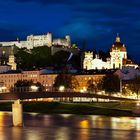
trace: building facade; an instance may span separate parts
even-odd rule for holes
[[[12,46],[11,52],[9,56],[8,62],[7,65],[11,66],[11,70],[16,70],[17,69],[17,65],[15,61],[15,59],[13,47]]]
[[[71,45],[71,40],[69,35],[67,35],[66,34],[65,39],[57,38],[59,39],[53,39],[52,45],[58,45],[67,46],[69,49]]]
[[[42,70],[36,70],[32,71],[18,71],[20,72],[13,71],[5,73],[0,73],[0,89],[3,88],[4,88],[6,92],[9,92],[14,85],[18,80],[32,80],[34,83],[39,82],[44,86],[45,90],[45,91],[49,91],[53,90],[53,85],[55,81],[55,79],[58,74],[54,74],[42,73]],[[92,79],[95,82],[99,81],[106,75],[104,74],[74,74],[74,78],[77,80],[78,84],[77,90],[76,88],[75,91],[80,91],[82,90],[87,91],[87,82]]]
[[[28,49],[33,49],[31,48],[42,46],[46,46],[51,47],[53,45],[61,45],[68,48],[71,46],[71,40],[69,35],[67,35],[66,34],[65,39],[60,38],[58,39],[53,39],[52,37],[52,33],[48,32],[47,34],[43,35],[30,35],[26,37],[28,38],[24,41],[20,41],[17,37],[17,40],[15,41],[4,42],[0,42],[1,45],[4,46],[12,46],[14,45],[20,48],[23,48],[24,47]]]
[[[104,62],[101,58],[100,60],[97,54],[96,56],[93,60],[93,52],[88,51],[90,52],[85,52],[85,57],[83,63],[83,69],[89,70],[102,69],[111,69],[110,60],[109,58],[107,61],[108,62]]]
[[[93,60],[93,52],[85,52],[85,56],[83,62],[83,69],[89,70],[94,69],[122,69],[123,66],[131,66],[136,68],[139,66],[135,64],[131,61],[132,60],[127,59],[127,51],[125,46],[121,41],[119,35],[117,34],[116,40],[112,45],[111,49],[110,50],[110,58],[107,58],[106,62],[105,60],[104,62],[101,58],[100,60],[97,54]]]
[[[6,72],[10,70],[16,70],[17,69],[17,65],[15,61],[14,51],[14,47],[13,46],[11,47],[0,47],[0,73],[2,73]]]
[[[122,43],[121,44],[120,37],[117,35],[115,43],[114,42],[110,50],[111,61],[110,62],[111,68],[118,68],[122,69],[122,66],[124,66],[127,59],[127,53],[125,45]]]

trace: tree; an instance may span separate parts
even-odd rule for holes
[[[91,79],[87,81],[87,90],[95,93],[98,91],[102,90],[101,81],[95,81],[92,79]]]
[[[16,56],[15,54],[18,66],[18,68],[24,68],[22,69],[27,68],[32,68],[34,64],[34,61],[32,60],[32,56],[29,51],[30,50],[28,50],[25,48],[20,48],[22,49],[18,48],[17,51]]]
[[[73,75],[69,74],[60,74],[56,77],[53,87],[57,88],[56,89],[56,90],[60,90],[59,89],[60,86],[64,86],[66,89],[70,89],[74,90],[77,89],[77,88],[79,85],[78,81],[77,81]]]
[[[31,87],[32,86],[36,86],[38,88],[37,91],[44,91],[44,86],[39,82],[34,83],[32,80],[18,80],[14,85],[14,89],[18,89],[22,88],[23,90],[23,88],[29,91]]]
[[[38,87],[38,91],[44,91],[45,89],[45,87],[39,82],[37,82],[32,84]]]
[[[31,80],[18,80],[14,85],[14,87],[28,87],[32,85],[33,81]]]
[[[121,91],[120,90],[120,80],[118,76],[113,74],[108,74],[110,75],[106,75],[105,78],[104,76],[100,84],[102,85],[102,89],[106,91],[104,92],[112,93]]]
[[[78,54],[73,54],[71,58],[68,62],[70,65],[71,63],[73,67],[77,69],[80,69],[81,67],[81,62],[80,64],[81,60],[81,56],[79,52]]]
[[[96,90],[96,86],[94,81],[92,80],[94,79],[91,79],[87,81],[87,90],[91,92],[95,92]]]
[[[35,47],[31,50],[32,58],[32,59],[35,63],[36,67],[41,67],[48,66],[52,65],[52,59],[51,52],[51,48],[50,48],[46,46],[41,46],[43,47]]]
[[[51,50],[50,48],[46,46],[41,46],[43,47],[34,47],[33,49],[29,50],[25,48],[21,48],[20,50],[20,48],[17,50],[16,57],[18,65],[18,67],[22,69],[26,68],[30,69],[34,68],[38,68],[52,65],[53,64],[52,61]]]
[[[72,44],[71,48],[78,49],[78,45],[76,44]]]
[[[64,51],[63,50],[56,52],[53,56],[53,63],[58,66],[60,66],[66,64],[68,57],[69,59],[70,52]]]
[[[129,88],[132,92],[137,94],[137,99],[139,97],[140,89],[140,76],[136,76],[135,78],[130,81],[129,85],[128,89]]]
[[[46,46],[43,46],[39,47],[34,47],[33,49],[29,50],[25,48],[18,48],[16,52],[16,58],[18,66],[18,68],[25,69],[42,68],[47,66],[51,66],[55,67],[55,69],[59,70],[63,68],[67,63],[71,64],[76,68],[80,66],[80,55],[75,55],[74,53],[71,58],[70,56],[71,56],[71,53],[67,51],[62,50],[58,51],[52,55],[51,52],[51,48]],[[68,58],[70,58],[69,60],[68,62]],[[56,51],[58,48],[56,49],[55,47]],[[61,47],[62,49],[62,46]]]

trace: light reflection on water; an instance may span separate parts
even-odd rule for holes
[[[9,112],[0,112],[0,140],[82,140],[99,139],[109,140],[113,139],[120,140],[133,140],[138,140],[140,137],[140,118],[138,117],[108,117],[104,116],[84,115],[70,115],[66,114],[62,115],[45,115],[34,113],[24,114],[24,127],[12,127],[12,114]]]

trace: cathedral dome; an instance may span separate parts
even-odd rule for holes
[[[113,51],[126,52],[126,48],[124,44],[120,41],[120,38],[118,34],[117,35],[116,40],[113,44],[110,51],[112,52]]]

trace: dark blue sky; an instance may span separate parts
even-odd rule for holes
[[[107,51],[111,46],[111,45],[115,40],[116,34],[119,33],[121,37],[122,42],[127,46],[128,53],[134,58],[138,61],[140,60],[139,56],[140,54],[139,47],[140,49],[140,1],[138,0],[0,0],[0,40],[14,40],[18,37],[21,39],[25,39],[27,35],[32,34],[44,34],[51,31],[54,37],[63,37],[68,33],[71,37],[73,43],[77,43],[82,44],[83,40],[86,40],[87,43],[90,48]]]

